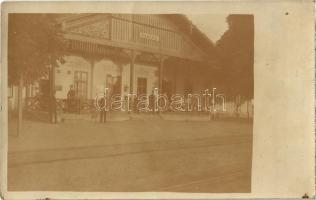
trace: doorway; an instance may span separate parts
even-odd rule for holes
[[[146,95],[147,93],[147,79],[145,78],[138,78],[137,81],[137,95]]]

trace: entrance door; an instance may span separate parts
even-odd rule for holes
[[[172,86],[172,82],[171,81],[163,80],[162,87],[163,94],[168,95],[166,96],[170,98],[172,94],[172,88],[173,90]]]
[[[72,109],[76,109],[79,114],[83,109],[88,108],[88,106],[86,106],[87,101],[88,87],[88,72],[80,71],[75,71],[74,78],[75,96],[76,99],[73,105],[75,107]]]
[[[146,95],[147,93],[147,79],[145,78],[138,78],[137,81],[137,95]]]

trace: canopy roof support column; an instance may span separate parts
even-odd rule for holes
[[[159,84],[159,90],[162,91],[163,89],[163,85],[164,69],[164,63],[167,58],[169,58],[168,56],[162,55],[156,55],[156,56],[159,60],[159,78],[158,76]]]
[[[93,58],[90,60],[90,68],[91,66],[90,71],[91,69],[90,76],[90,98],[92,99],[94,98],[93,94],[93,90],[94,86],[93,88],[94,82],[94,68],[95,62]]]
[[[135,61],[137,57],[140,53],[140,52],[133,50],[124,49],[123,51],[127,54],[130,60],[130,84],[129,86],[130,90],[130,94],[132,95],[134,91],[134,67]],[[130,107],[133,106],[133,97],[130,102]]]

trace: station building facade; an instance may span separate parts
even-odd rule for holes
[[[113,94],[120,94],[124,96],[128,94],[142,94],[151,95],[155,87],[161,92],[169,96],[172,94],[203,93],[205,89],[210,87],[210,79],[206,72],[211,66],[210,55],[204,50],[213,48],[212,42],[197,29],[186,17],[181,15],[117,14],[76,14],[74,15],[64,15],[58,19],[64,31],[64,36],[69,43],[69,53],[65,58],[66,62],[54,68],[54,83],[56,90],[56,98],[65,100],[70,87],[73,86],[76,92],[77,98],[84,99],[92,99],[106,88]],[[204,44],[203,49],[198,45]]]
[[[64,57],[65,61],[54,67],[52,81],[47,77],[23,88],[23,98],[34,97],[39,93],[44,92],[50,87],[51,82],[56,91],[55,95],[58,100],[65,100],[70,87],[74,88],[77,99],[83,101],[93,101],[98,93],[102,93],[105,88],[109,88],[111,94],[118,94],[124,96],[131,94],[151,95],[154,89],[158,88],[160,93],[170,96],[174,94],[186,95],[191,94],[203,94],[206,89],[212,90],[216,86],[212,84],[211,74],[214,69],[215,51],[213,42],[208,38],[183,15],[175,14],[60,14],[56,15],[58,23],[62,26],[64,37],[68,43],[68,54]],[[12,86],[8,88],[8,111],[14,111],[17,107],[17,87]],[[235,110],[233,103],[227,103],[227,113],[234,114]],[[245,104],[241,109],[241,113],[249,113],[249,106]],[[253,107],[250,111],[253,115]]]

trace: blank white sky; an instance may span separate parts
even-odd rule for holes
[[[229,15],[224,15],[204,14],[187,14],[186,16],[191,20],[193,24],[197,26],[201,32],[202,32],[208,36],[210,40],[216,43],[217,39],[218,41],[222,35],[228,28],[228,26],[226,22],[226,17]]]

